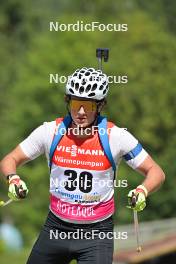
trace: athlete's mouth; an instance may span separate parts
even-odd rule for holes
[[[86,121],[86,118],[84,117],[77,117],[76,120],[82,123],[82,122]]]

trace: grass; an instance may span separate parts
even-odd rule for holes
[[[30,252],[30,249],[25,249],[19,252],[8,252],[0,253],[0,263],[3,264],[11,263],[16,264],[25,264],[27,259]]]

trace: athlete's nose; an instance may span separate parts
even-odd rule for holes
[[[82,115],[85,114],[85,111],[83,106],[81,106],[78,112],[78,114]]]

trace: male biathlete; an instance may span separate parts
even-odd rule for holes
[[[114,175],[116,168],[122,158],[126,161],[129,166],[146,176],[144,181],[135,189],[129,192],[128,196],[129,206],[138,211],[143,210],[146,205],[146,198],[148,194],[158,189],[165,179],[165,176],[163,171],[142,147],[138,140],[125,129],[118,127],[111,122],[107,122],[105,118],[101,117],[100,113],[106,102],[106,97],[109,90],[107,76],[100,71],[93,68],[83,68],[75,71],[70,77],[67,83],[65,98],[68,111],[68,115],[64,118],[57,118],[55,121],[47,122],[35,129],[32,133],[1,161],[1,171],[6,178],[9,184],[9,190],[8,194],[10,198],[16,201],[24,198],[28,192],[27,186],[17,173],[17,167],[25,162],[32,160],[45,153],[50,169],[50,203],[48,216],[44,225],[28,259],[27,264],[64,264],[69,263],[72,259],[76,259],[79,264],[111,264],[113,253],[113,236],[109,236],[113,231],[113,223],[112,216],[114,212]],[[135,205],[130,202],[133,193],[137,198]],[[74,237],[76,233],[78,240]]]

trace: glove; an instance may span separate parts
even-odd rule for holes
[[[28,189],[24,181],[22,181],[18,175],[13,175],[13,177],[12,175],[8,181],[9,184],[8,195],[9,198],[15,201],[19,201],[21,199],[27,198],[26,197],[28,193]]]
[[[146,198],[148,194],[148,193],[147,189],[142,185],[140,185],[135,189],[131,190],[128,194],[128,204],[127,208],[129,208],[139,212],[140,211],[142,211],[146,206]]]

